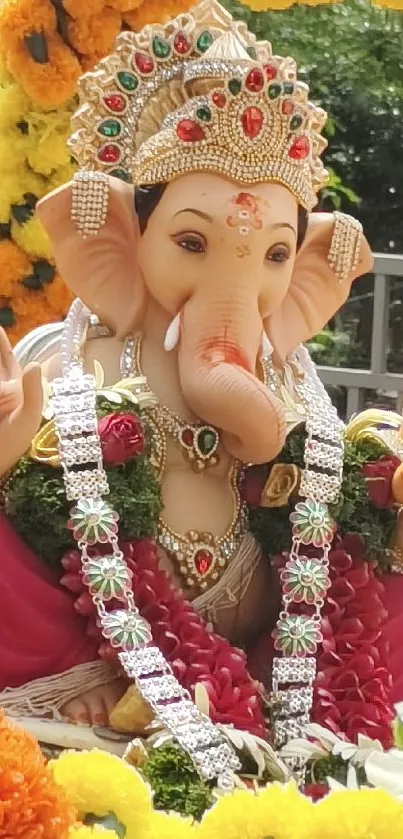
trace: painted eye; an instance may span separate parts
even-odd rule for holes
[[[269,249],[266,255],[266,260],[270,262],[279,263],[285,263],[290,257],[290,250],[288,246],[282,244],[280,245],[276,245]]]
[[[197,234],[193,234],[187,233],[186,234],[182,234],[173,237],[174,242],[182,249],[190,253],[200,254],[205,253],[207,245],[206,241],[203,236]]]

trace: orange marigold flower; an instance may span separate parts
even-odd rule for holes
[[[46,37],[56,31],[56,14],[50,0],[3,0],[0,4],[0,47],[5,54],[9,51],[17,48],[21,41],[26,36],[33,33],[43,33]]]
[[[167,22],[172,18],[180,14],[188,11],[194,4],[194,0],[161,0],[143,0],[142,5],[133,11],[125,12],[123,15],[124,22],[134,31],[140,31],[146,24],[152,24],[156,22],[163,23]]]
[[[125,12],[132,11],[138,8],[145,0],[109,0],[108,5],[115,9],[119,10],[121,12]]]
[[[20,43],[17,49],[7,52],[7,68],[21,84],[27,94],[38,104],[44,108],[57,108],[75,95],[78,79],[81,73],[80,63],[73,53],[65,44],[59,35],[55,34],[47,39],[49,62],[45,64],[36,63],[28,53],[24,44]]]
[[[67,14],[74,18],[81,18],[83,14],[83,9],[84,7],[83,0],[64,0],[63,7]],[[85,0],[85,11],[86,15],[93,15],[102,13],[106,5],[113,5],[107,1],[109,0]]]
[[[95,14],[90,17],[84,16],[70,22],[68,26],[68,30],[69,40],[72,46],[80,53],[89,56],[96,54],[101,54],[104,56],[113,51],[116,38],[120,31],[121,27],[121,16],[119,12],[113,9],[106,9],[100,14]]]
[[[51,283],[45,285],[44,290],[45,299],[50,308],[53,313],[51,320],[57,320],[63,318],[66,314],[72,301],[74,296],[70,290],[59,275],[57,273]]]
[[[0,296],[7,297],[13,296],[16,290],[16,287],[20,280],[27,276],[31,273],[32,266],[28,257],[15,243],[10,240],[0,240],[0,264],[1,268],[0,291]]]
[[[15,727],[5,717],[0,711],[0,839],[52,839],[65,839],[76,818],[76,813],[69,803],[63,790],[56,783],[51,772],[46,765],[45,760],[37,743],[29,734]]]

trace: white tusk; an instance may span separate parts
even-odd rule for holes
[[[273,347],[265,331],[263,331],[262,339],[261,344],[261,352],[262,356],[266,358],[270,358],[273,352]]]
[[[165,335],[164,346],[165,351],[169,352],[175,349],[179,341],[180,333],[180,312],[174,318],[170,324]]]

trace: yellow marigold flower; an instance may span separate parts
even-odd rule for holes
[[[403,804],[382,790],[363,790],[350,790],[335,792],[329,795],[315,807],[315,816],[311,835],[312,839],[370,839],[403,839]]]
[[[47,177],[61,166],[67,166],[70,160],[70,154],[67,146],[68,130],[65,135],[57,131],[52,131],[46,136],[39,136],[35,138],[36,142],[32,144],[28,154],[28,164],[34,171]]]
[[[153,811],[149,821],[148,830],[148,839],[196,839],[197,833],[197,829],[190,819],[185,819],[174,813],[167,814],[161,812]]]
[[[3,0],[0,4],[0,47],[4,53],[16,49],[26,36],[35,32],[42,33],[47,37],[56,31],[56,14],[51,2],[47,0]]]
[[[70,22],[68,28],[69,39],[73,47],[81,54],[86,55],[100,54],[105,55],[113,51],[116,38],[120,31],[121,27],[121,14],[116,10],[110,8],[105,10],[100,14],[94,14],[90,16],[85,15]]]
[[[0,90],[0,129],[3,131],[16,126],[18,122],[26,118],[30,105],[30,101],[23,89],[16,83],[4,82]]]
[[[49,61],[45,64],[36,63],[28,53],[23,42],[7,53],[7,68],[20,83],[26,92],[36,103],[45,108],[55,108],[75,96],[78,79],[81,74],[80,63],[73,53],[65,44],[57,33],[47,38]]]
[[[51,191],[67,183],[72,179],[74,174],[77,170],[77,165],[70,161],[67,165],[61,166],[56,169],[47,180],[48,190]]]
[[[21,166],[25,165],[27,152],[27,139],[16,129],[10,130],[3,133],[0,129],[0,147],[1,175],[3,179],[4,173],[11,173],[15,180]],[[1,183],[0,193],[3,187],[3,181]]]
[[[126,827],[126,839],[142,839],[146,837],[148,824],[152,809],[151,800],[151,791],[134,768],[118,758],[105,752],[94,750],[90,752],[65,752],[51,764],[55,779],[64,789],[70,801],[77,809],[81,818],[89,813],[102,817],[110,813],[114,814],[118,822]]]
[[[123,17],[124,21],[132,30],[137,31],[141,30],[145,25],[154,23],[157,21],[162,24],[183,12],[187,12],[194,4],[193,0],[154,0],[143,0],[142,5],[132,11],[124,12]]]
[[[31,257],[40,259],[43,258],[47,259],[51,254],[51,247],[49,237],[37,217],[33,216],[31,220],[22,225],[12,219],[11,230],[13,240]]]
[[[10,297],[14,294],[16,285],[24,278],[30,274],[32,269],[31,263],[27,255],[13,242],[9,240],[0,240],[0,296],[6,297]]]
[[[275,839],[310,839],[308,827],[313,815],[313,804],[300,794],[294,785],[274,784],[259,792],[237,790],[232,795],[228,795],[219,800],[203,818],[198,831],[198,839],[232,839],[266,839],[271,836]]]
[[[25,203],[24,194],[29,193],[39,196],[44,194],[44,185],[43,181],[40,177],[29,171],[25,165],[25,160],[23,157],[18,159],[18,166],[16,160],[16,171],[1,172],[0,205],[0,223],[8,223],[10,217],[12,204],[21,204]],[[0,134],[0,155],[4,146],[3,139]]]

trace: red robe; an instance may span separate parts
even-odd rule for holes
[[[7,687],[17,687],[31,680],[63,672],[74,666],[97,659],[98,642],[86,634],[86,620],[76,613],[71,595],[58,584],[58,580],[21,540],[4,516],[0,516],[0,539],[2,572],[0,578],[0,692]],[[403,700],[403,576],[383,576],[385,591],[385,604],[389,617],[384,628],[385,637],[389,644],[389,661],[394,684],[391,700],[394,704]],[[255,665],[263,654],[267,660],[268,650],[267,641],[256,652]]]

